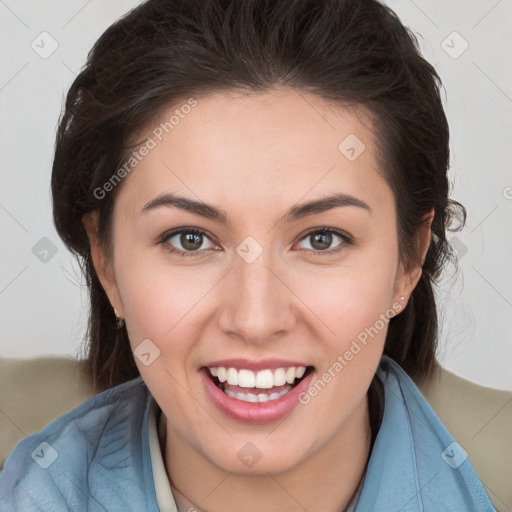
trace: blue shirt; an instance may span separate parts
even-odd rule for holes
[[[152,396],[140,377],[95,395],[48,425],[44,429],[21,440],[9,455],[0,474],[0,512],[65,511],[158,511],[151,464],[148,434],[148,418]],[[496,512],[464,450],[456,443],[408,375],[388,356],[383,355],[376,373],[384,384],[385,404],[382,422],[371,453],[355,512]]]

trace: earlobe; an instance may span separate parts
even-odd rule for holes
[[[90,247],[91,259],[97,275],[102,285],[117,316],[122,318],[124,315],[115,278],[112,270],[111,263],[107,258],[99,237],[98,230],[99,220],[98,211],[93,211],[83,215],[82,222],[88,235]]]
[[[406,270],[402,262],[400,262],[395,283],[393,299],[392,304],[400,303],[402,309],[404,309],[412,293],[417,282],[421,276],[421,272],[422,270],[420,265],[415,265]]]

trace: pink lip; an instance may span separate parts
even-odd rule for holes
[[[293,361],[288,361],[280,359],[272,359],[252,361],[246,359],[238,358],[236,359],[227,359],[214,361],[204,365],[207,367],[219,367],[219,366],[227,368],[244,369],[248,369],[253,371],[257,371],[266,369],[270,369],[294,367],[307,367],[309,364]]]
[[[298,398],[300,394],[308,389],[313,378],[316,372],[312,372],[301,380],[298,384],[287,393],[278,399],[270,401],[254,403],[241,401],[231,397],[218,388],[210,377],[207,369],[203,368],[199,373],[208,395],[215,406],[224,414],[231,419],[248,424],[264,424],[273,422],[279,420],[290,413],[297,405],[299,402]],[[262,390],[262,392],[267,392],[270,390]],[[296,366],[307,366],[298,364]]]

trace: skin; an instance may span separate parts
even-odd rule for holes
[[[135,358],[139,371],[162,410],[163,457],[179,510],[240,511],[344,510],[356,490],[370,455],[370,431],[367,392],[383,351],[387,325],[306,405],[299,404],[284,420],[265,425],[249,425],[227,418],[208,399],[197,369],[215,359],[238,357],[252,359],[278,358],[309,362],[320,377],[357,336],[397,303],[404,307],[421,274],[421,264],[404,267],[399,260],[394,197],[378,166],[370,124],[365,116],[330,104],[314,95],[282,89],[256,94],[217,93],[197,98],[199,104],[141,161],[123,183],[114,208],[113,258],[108,260],[97,238],[97,213],[84,215],[94,266],[117,314],[125,319],[132,349],[149,338],[161,353],[148,367]],[[163,192],[171,192],[222,208],[231,220],[228,226],[176,208],[160,208],[141,214],[142,206]],[[370,205],[371,212],[352,206],[338,207],[288,223],[280,219],[295,204],[316,199],[335,192],[349,193]],[[182,257],[155,243],[167,229],[196,227],[207,232],[197,256]],[[323,249],[306,231],[328,227],[342,230],[356,239],[351,246],[335,235],[322,254],[312,254]],[[355,161],[349,161],[337,147],[350,134],[355,134],[367,147]],[[264,252],[249,264],[235,250],[248,235],[256,239]],[[236,455],[249,441],[261,452],[260,461],[247,468]],[[432,213],[418,233],[418,256],[423,261],[430,236]],[[185,252],[178,235],[164,242]]]

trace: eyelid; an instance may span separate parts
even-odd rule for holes
[[[346,241],[354,242],[354,238],[347,232],[341,229],[332,227],[324,226],[314,227],[309,229],[303,234],[299,235],[299,239],[301,240],[307,236],[319,232],[325,232],[332,233],[336,234],[342,238],[348,240]]]

